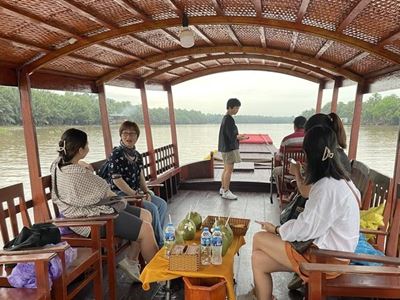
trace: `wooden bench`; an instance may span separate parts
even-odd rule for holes
[[[71,299],[82,289],[92,282],[96,299],[102,299],[102,270],[100,252],[100,227],[104,225],[104,222],[82,222],[82,219],[75,222],[69,222],[61,221],[56,225],[63,226],[90,226],[92,231],[91,238],[87,239],[86,247],[81,247],[77,249],[78,253],[77,259],[67,268],[66,268],[64,251],[70,246],[65,245],[16,251],[1,251],[0,256],[13,256],[19,254],[24,255],[42,253],[55,253],[61,258],[63,269],[62,275],[54,283],[54,287],[53,291],[55,299]],[[3,243],[6,243],[18,235],[22,226],[31,227],[31,222],[28,209],[33,207],[33,200],[26,202],[25,200],[22,183],[0,189],[0,230]],[[4,267],[0,276],[0,286],[8,286],[7,276],[11,270]],[[85,276],[80,285],[72,287],[69,285],[80,276]]]

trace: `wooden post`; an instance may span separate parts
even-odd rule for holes
[[[139,80],[141,81],[138,81],[138,87],[140,88],[143,116],[145,129],[147,146],[147,151],[149,152],[150,172],[150,176],[153,181],[157,178],[157,174],[155,154],[152,137],[150,118],[148,108],[147,96],[146,94],[145,85],[143,80]]]
[[[20,102],[25,144],[31,189],[33,203],[35,224],[37,222],[43,221],[42,206],[44,204],[45,198],[42,188],[41,181],[41,174],[39,154],[36,131],[32,110],[31,101],[31,88],[29,75],[21,70],[18,74],[18,81],[20,97]]]
[[[394,183],[394,194],[393,192],[395,202],[400,201],[400,131],[399,129],[398,135],[396,153],[395,160],[395,164],[393,177]]]
[[[179,167],[178,145],[177,138],[176,122],[175,117],[174,110],[173,97],[172,92],[171,85],[166,85],[165,88],[167,92],[168,98],[168,102],[169,114],[170,122],[171,138],[174,150],[174,163],[175,167]]]
[[[355,101],[353,116],[351,131],[349,148],[348,155],[349,159],[356,159],[357,150],[359,133],[360,125],[361,121],[362,101],[363,96],[364,84],[362,83],[358,83],[357,88],[356,94]]]
[[[99,86],[98,84],[99,106],[100,110],[101,122],[103,135],[105,152],[106,158],[112,152],[113,146],[112,141],[112,137],[109,124],[109,119],[106,100],[105,89],[104,84],[100,84]]]
[[[316,111],[314,112],[319,113],[321,112],[322,103],[323,91],[323,90],[325,86],[325,83],[323,82],[322,81],[319,85],[318,94],[317,98]]]
[[[341,86],[342,81],[341,78],[336,78],[335,80],[333,92],[332,96],[331,107],[331,112],[337,113],[337,107],[338,97],[339,89]]]

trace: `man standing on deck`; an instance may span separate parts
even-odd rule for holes
[[[241,161],[239,150],[239,141],[248,138],[242,134],[238,134],[238,129],[232,116],[237,114],[240,108],[241,103],[237,98],[232,98],[228,100],[226,107],[227,111],[225,115],[222,120],[219,133],[218,151],[222,153],[222,156],[224,164],[224,169],[222,173],[221,180],[221,187],[219,191],[220,195],[225,199],[232,200],[236,200],[237,196],[232,193],[229,188],[230,186],[231,176],[234,167],[234,163],[240,163]]]
[[[275,155],[275,163],[280,166],[284,149],[285,146],[302,146],[305,133],[304,132],[304,127],[307,120],[304,116],[298,116],[293,120],[294,128],[294,132],[284,137],[282,140],[279,150]],[[281,166],[274,167],[273,174],[276,182],[279,183],[278,176],[282,176],[283,172],[283,167]],[[278,194],[280,194],[279,188],[280,184],[277,184]]]

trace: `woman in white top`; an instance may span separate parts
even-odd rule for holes
[[[297,219],[291,220],[280,226],[276,226],[268,222],[259,222],[264,230],[255,234],[253,240],[252,265],[257,300],[275,299],[272,295],[272,282],[271,273],[281,271],[293,271],[299,274],[306,283],[308,279],[307,275],[300,273],[299,266],[302,262],[310,261],[308,252],[301,254],[296,251],[289,242],[314,239],[314,245],[321,249],[345,251],[353,252],[357,245],[359,234],[359,208],[358,204],[359,192],[351,181],[339,162],[337,140],[335,132],[328,127],[316,126],[307,131],[303,144],[303,149],[306,155],[307,165],[305,172],[305,183],[312,186],[304,210]]]

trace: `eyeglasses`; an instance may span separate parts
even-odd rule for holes
[[[122,136],[126,137],[129,136],[137,136],[137,132],[131,132],[123,131],[122,134]]]

